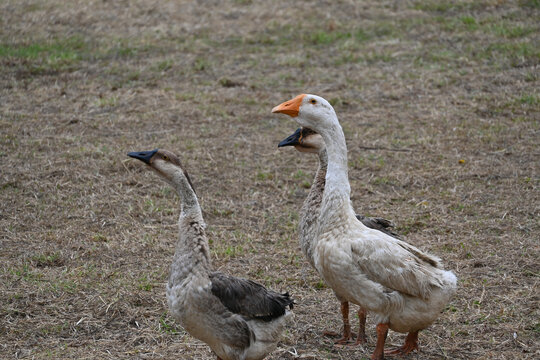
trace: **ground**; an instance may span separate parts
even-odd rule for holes
[[[178,198],[171,189],[140,163],[127,157],[126,152],[164,148],[178,153],[192,177],[207,221],[214,265],[219,270],[258,281],[275,290],[288,291],[296,298],[295,318],[283,340],[268,359],[367,359],[375,345],[375,325],[368,314],[368,344],[363,347],[337,347],[321,332],[340,329],[339,303],[302,256],[297,239],[298,214],[317,166],[316,158],[276,144],[298,127],[291,119],[269,113],[272,107],[300,93],[319,94],[333,103],[347,136],[353,204],[358,213],[391,219],[409,243],[441,257],[446,268],[457,273],[460,288],[438,320],[420,335],[420,353],[403,358],[436,359],[531,359],[540,357],[539,283],[540,140],[540,3],[536,0],[437,1],[433,0],[386,1],[228,1],[138,0],[122,1],[0,0],[0,290],[0,350],[5,358],[45,359],[50,358],[150,358],[213,359],[209,347],[187,335],[169,316],[163,291],[177,235]],[[400,345],[405,335],[390,332],[388,344]]]

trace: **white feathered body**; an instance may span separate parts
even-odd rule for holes
[[[401,240],[365,226],[354,217],[354,212],[349,202],[328,207],[324,205],[320,217],[319,240],[314,251],[315,266],[324,279],[340,298],[362,306],[375,315],[375,323],[388,323],[392,330],[400,332],[411,332],[426,328],[437,318],[455,292],[457,279],[453,273],[442,269],[438,258],[427,254]],[[340,201],[329,196],[327,202]]]

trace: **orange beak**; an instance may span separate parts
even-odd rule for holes
[[[277,106],[272,109],[272,113],[281,113],[286,114],[292,117],[296,117],[298,116],[300,107],[302,103],[303,98],[307,95],[305,94],[301,94],[292,99],[281,104]]]

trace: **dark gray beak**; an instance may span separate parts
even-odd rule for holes
[[[302,135],[302,128],[298,128],[294,133],[285,139],[281,141],[278,145],[278,147],[290,146],[299,145],[299,140],[301,139]]]
[[[158,150],[159,149],[155,149],[150,151],[132,152],[129,152],[127,155],[133,158],[139,159],[147,164],[149,164],[152,157]]]

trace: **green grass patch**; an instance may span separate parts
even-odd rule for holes
[[[11,58],[24,60],[28,63],[25,65],[31,73],[36,74],[70,70],[74,68],[76,63],[90,54],[90,46],[82,37],[76,36],[72,37],[41,41],[28,44],[0,44],[0,58]]]
[[[64,263],[63,259],[60,253],[58,252],[54,252],[56,253],[49,253],[36,255],[32,257],[32,260],[36,267],[43,267],[62,266]]]
[[[210,63],[207,59],[202,58],[198,58],[193,62],[192,66],[193,70],[194,70],[197,72],[202,72],[211,68]]]
[[[47,336],[58,335],[69,329],[69,323],[65,322],[61,323],[63,324],[54,324],[46,326],[43,327],[39,330],[42,335]]]
[[[400,37],[400,26],[393,23],[382,22],[367,28],[358,28],[351,31],[345,31],[337,30],[329,31],[319,30],[315,31],[309,30],[302,35],[300,35],[303,42],[308,45],[338,45],[338,47],[353,50],[359,49],[360,44],[374,40],[387,38]]]
[[[423,1],[417,3],[413,5],[413,8],[417,10],[432,12],[446,12],[456,7],[456,5],[449,1]]]
[[[530,8],[540,9],[540,0],[520,0],[519,3],[519,4],[521,7]]]
[[[461,0],[455,1],[428,0],[427,0],[420,0],[422,1],[417,1],[411,6],[415,9],[427,12],[437,12],[442,13],[457,12],[461,11],[478,9],[487,6],[481,1],[465,1]]]
[[[518,102],[525,105],[540,105],[540,97],[536,94],[524,94],[516,100],[518,101]]]
[[[213,245],[213,249],[212,249],[219,259],[220,258],[234,258],[236,257],[245,255],[246,251],[244,247],[240,245],[229,245],[221,243],[215,243],[211,245]]]
[[[75,59],[79,57],[83,51],[87,50],[87,45],[82,38],[76,36],[63,39],[57,39],[49,41],[42,41],[30,44],[0,44],[0,57],[12,57],[28,59],[37,59],[48,58],[53,60],[56,59]]]
[[[152,281],[145,275],[138,279],[138,283],[137,286],[139,290],[147,291],[151,291],[153,289],[154,285]]]
[[[468,29],[466,30],[472,31],[478,29],[478,24],[475,18],[471,16],[464,16],[460,18],[461,23]]]
[[[431,49],[427,52],[421,56],[415,59],[415,64],[424,66],[427,64],[436,64],[440,65],[442,64],[448,66],[456,62],[459,58],[460,54],[452,50],[444,48],[434,48],[436,49]]]
[[[318,290],[322,290],[327,288],[327,286],[324,282],[323,280],[318,280],[317,282],[313,284],[313,287]]]
[[[308,32],[307,37],[307,42],[316,45],[322,45],[339,43],[341,41],[349,39],[352,39],[359,42],[366,41],[372,38],[373,34],[368,33],[363,29],[358,29],[353,32],[345,31],[347,32],[337,31],[325,31],[321,30],[312,32]],[[380,33],[381,36],[386,35],[385,30]]]
[[[386,177],[376,177],[375,179],[370,182],[376,185],[393,185],[393,181],[390,178]]]
[[[153,54],[164,53],[164,50],[158,46],[156,42],[151,42],[141,38],[128,39],[124,38],[118,38],[114,39],[108,39],[101,43],[100,49],[95,52],[100,58],[111,58],[122,59],[140,56],[143,53],[153,52]]]
[[[182,330],[175,324],[174,320],[168,317],[166,312],[164,312],[161,316],[159,322],[159,329],[161,332],[173,335],[179,334]]]
[[[32,271],[30,264],[26,263],[21,266],[21,267],[11,270],[11,273],[16,276],[26,281],[30,282],[34,281],[38,281],[42,278],[42,274]]]
[[[264,181],[273,179],[273,174],[269,172],[259,171],[258,173],[257,171],[256,178],[257,180]]]
[[[393,57],[389,52],[381,51],[374,51],[365,55],[364,58],[365,62],[369,64],[380,63],[378,62],[388,63],[392,62],[394,58]]]
[[[536,29],[530,27],[519,25],[514,26],[507,23],[501,22],[496,24],[491,25],[488,27],[491,32],[501,37],[511,39],[516,38],[520,38],[528,35],[534,32]]]
[[[540,48],[536,47],[532,44],[528,42],[496,42],[488,45],[479,51],[475,51],[476,49],[471,48],[470,51],[472,57],[478,60],[486,60],[495,61],[498,63],[504,63],[510,60],[510,65],[516,65],[522,61],[531,61],[536,62],[540,61]]]
[[[106,97],[100,98],[97,100],[96,105],[100,107],[113,107],[117,105],[117,100],[119,99],[115,96],[109,96],[111,97]]]
[[[300,169],[301,170],[299,170],[295,173],[293,177],[296,179],[302,179],[306,177],[307,175],[307,173]]]
[[[172,67],[174,63],[172,60],[165,60],[159,62],[153,66],[153,70],[157,72],[164,72],[172,68]]]

